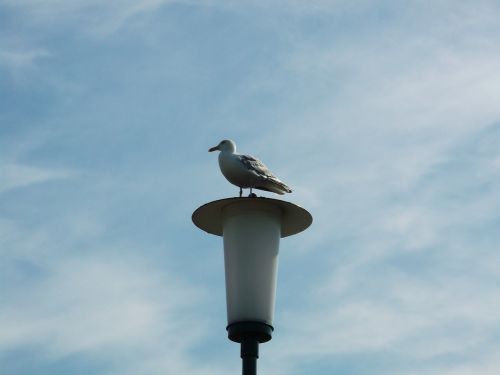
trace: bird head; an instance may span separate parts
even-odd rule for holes
[[[210,152],[216,151],[217,150],[222,152],[223,151],[228,151],[232,153],[233,153],[236,151],[236,147],[235,143],[231,140],[222,140],[217,146],[213,147],[208,150]]]

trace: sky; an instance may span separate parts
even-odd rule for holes
[[[500,370],[500,67],[500,2],[496,1],[353,1],[111,0],[2,0],[0,4],[0,366],[2,375],[157,374],[229,375],[240,371],[239,346],[227,340],[222,239],[200,231],[191,221],[192,211],[208,201],[237,196],[239,190],[220,175],[215,154],[206,151],[223,139],[234,139],[240,152],[257,156],[294,191],[283,198],[263,191],[259,195],[289,200],[309,210],[315,221],[306,232],[281,240],[274,338],[260,348],[259,369],[269,375],[327,374],[452,375],[498,374]]]

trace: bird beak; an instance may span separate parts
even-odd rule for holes
[[[220,150],[219,147],[220,146],[216,146],[211,148],[207,151],[212,152],[218,150]]]

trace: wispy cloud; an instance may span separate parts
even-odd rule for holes
[[[20,69],[34,67],[36,63],[39,59],[50,57],[51,55],[47,50],[43,49],[35,48],[37,49],[25,50],[4,50],[0,51],[0,65],[4,65],[11,69]]]
[[[500,201],[496,193],[500,183],[500,170],[493,165],[499,151],[489,146],[499,140],[498,126],[490,126],[446,149],[445,157],[403,189],[387,184],[370,184],[366,186],[379,191],[375,196],[361,195],[366,189],[357,187],[362,178],[349,180],[347,190],[335,188],[331,199],[335,206],[326,216],[324,212],[316,222],[320,233],[327,231],[332,233],[325,241],[328,245],[316,247],[316,254],[304,253],[297,256],[319,256],[323,259],[329,259],[331,275],[321,280],[315,278],[308,297],[304,297],[298,312],[287,311],[284,321],[285,334],[282,343],[288,346],[276,351],[283,356],[281,363],[290,363],[290,372],[299,360],[310,361],[312,356],[321,360],[356,353],[385,353],[401,360],[395,360],[396,373],[413,373],[411,367],[416,366],[424,373],[473,373],[480,370],[492,375],[497,362],[494,353],[481,354],[481,347],[495,345],[500,320],[492,312],[499,308],[498,287],[498,256],[494,250],[499,237],[488,228],[499,226]],[[360,211],[354,197],[369,211]],[[443,365],[440,358],[449,358],[448,365]],[[307,346],[301,345],[305,340],[311,340]],[[372,199],[382,199],[378,204]]]
[[[18,11],[22,13],[24,18],[33,24],[51,27],[51,23],[58,25],[72,23],[74,27],[78,26],[81,30],[85,30],[88,34],[99,36],[108,35],[117,31],[134,17],[152,12],[162,6],[174,2],[170,0],[113,1],[104,2],[98,1],[71,1],[51,0],[47,1],[29,0],[21,3],[14,1],[7,1],[5,5],[10,6],[14,11]]]
[[[54,169],[35,167],[20,164],[18,163],[13,162],[2,165],[2,175],[0,179],[0,193],[16,188],[29,186],[33,184],[62,179],[68,179],[75,176],[75,172],[67,169]]]
[[[482,346],[497,346],[495,334],[500,322],[491,312],[498,309],[497,266],[499,257],[491,253],[499,237],[487,228],[498,226],[500,201],[495,193],[499,187],[498,150],[490,145],[499,141],[500,112],[496,102],[500,96],[498,77],[499,54],[491,46],[497,35],[475,33],[474,44],[468,37],[450,44],[450,31],[469,36],[471,31],[455,18],[442,29],[433,26],[419,34],[389,35],[348,40],[346,44],[336,41],[329,47],[325,42],[298,44],[286,67],[293,72],[296,86],[317,89],[310,109],[292,113],[272,136],[301,146],[282,157],[283,166],[293,159],[293,169],[301,171],[296,192],[301,200],[317,203],[312,236],[301,245],[311,250],[294,254],[298,257],[320,257],[323,262],[307,261],[313,267],[322,268],[324,260],[328,258],[330,275],[320,280],[314,274],[309,295],[301,301],[299,311],[286,310],[284,322],[285,335],[280,340],[282,347],[273,349],[273,355],[282,356],[279,362],[289,364],[288,369],[277,365],[276,373],[292,373],[302,363],[334,363],[342,356],[370,355],[395,358],[393,373],[411,374],[413,365],[422,373],[494,373],[497,362],[493,351],[481,355]],[[481,27],[491,23],[491,13],[480,15],[476,11],[468,26]],[[387,44],[373,45],[381,39]],[[385,368],[380,373],[392,373]]]
[[[37,360],[50,361],[58,360],[74,355],[84,355],[98,362],[104,356],[107,361],[120,358],[119,373],[154,372],[172,372],[183,370],[198,374],[208,373],[199,365],[193,366],[189,352],[206,334],[206,321],[196,313],[196,307],[207,297],[201,289],[179,281],[178,277],[171,275],[139,258],[131,259],[126,254],[122,257],[73,257],[45,264],[37,282],[18,285],[15,289],[4,289],[10,304],[0,311],[1,321],[0,346],[4,351],[37,346]]]

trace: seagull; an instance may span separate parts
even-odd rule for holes
[[[282,195],[285,193],[291,193],[292,191],[288,186],[272,174],[268,168],[259,160],[251,156],[236,153],[236,144],[231,140],[223,140],[216,146],[209,149],[208,152],[220,151],[218,158],[220,168],[222,173],[229,182],[239,187],[240,191],[239,196],[242,197],[242,189],[246,188],[250,188],[250,197],[256,197],[252,192],[252,188],[273,192]]]

